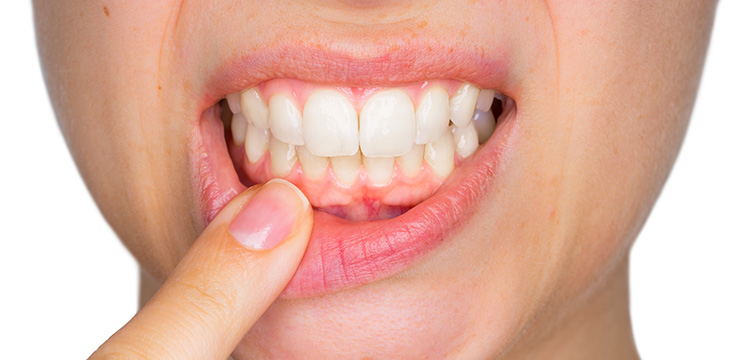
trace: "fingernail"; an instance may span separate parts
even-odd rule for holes
[[[292,184],[282,179],[272,179],[261,187],[258,191],[241,210],[229,227],[229,231],[234,238],[245,247],[256,250],[266,250],[274,248],[283,242],[285,238],[292,234],[298,219],[310,205],[308,201],[299,189]]]

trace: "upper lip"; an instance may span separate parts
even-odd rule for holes
[[[277,78],[292,78],[320,84],[361,87],[382,86],[398,86],[431,79],[456,79],[472,83],[482,88],[494,89],[515,99],[516,89],[510,78],[510,64],[505,49],[500,48],[484,53],[429,40],[424,41],[390,42],[369,46],[337,41],[329,44],[277,44],[265,49],[246,51],[222,62],[220,66],[206,82],[201,111],[207,109],[228,94],[243,90],[266,80]]]

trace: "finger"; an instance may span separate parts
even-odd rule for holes
[[[91,358],[140,357],[150,359],[226,359],[242,337],[285,287],[293,275],[304,253],[312,228],[312,210],[306,198],[295,186],[283,180],[275,179],[258,188],[253,187],[233,199],[217,216],[197,240],[160,289],[138,314],[96,351]]]

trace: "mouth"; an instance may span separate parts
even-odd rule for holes
[[[468,78],[447,76],[406,82],[396,76],[384,85],[357,85],[353,82],[320,82],[302,78],[281,76],[276,72],[236,83],[250,84],[219,97],[215,95],[211,105],[204,110],[194,132],[194,171],[203,227],[235,196],[249,187],[277,177],[289,181],[302,190],[314,208],[314,227],[307,250],[294,276],[280,296],[284,298],[309,297],[344,290],[389,277],[407,268],[454,234],[471,215],[502,167],[500,163],[506,150],[509,136],[513,133],[517,107],[515,100],[500,89]],[[242,62],[232,66],[230,71],[241,66]]]

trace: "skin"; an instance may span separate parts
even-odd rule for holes
[[[518,106],[518,133],[505,167],[470,221],[440,246],[401,274],[357,288],[312,299],[276,300],[234,349],[233,358],[489,358],[494,359],[583,358],[637,358],[628,311],[628,252],[664,184],[682,143],[696,94],[717,1],[672,0],[596,2],[560,0],[539,1],[348,1],[328,0],[237,2],[225,1],[138,1],[60,1],[34,0],[39,46],[50,96],[67,143],[90,190],[110,224],[142,266],[142,299],[147,299],[173,271],[202,232],[189,175],[187,145],[206,81],[223,59],[258,48],[267,48],[282,40],[312,44],[339,39],[355,45],[356,56],[374,41],[403,45],[417,37],[439,39],[485,51],[495,44],[511,45],[510,59],[515,63],[511,93]]]

